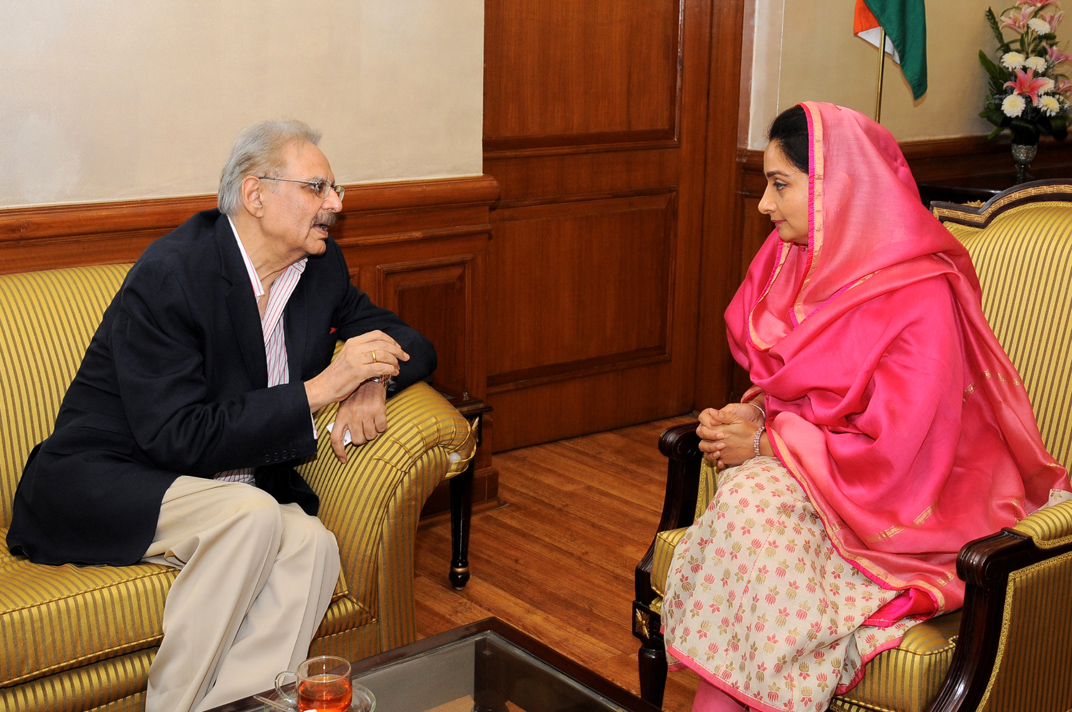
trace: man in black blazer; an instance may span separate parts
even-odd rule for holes
[[[352,285],[342,252],[328,235],[343,198],[315,132],[299,122],[264,122],[240,133],[221,178],[218,210],[204,211],[147,247],[110,304],[63,401],[52,434],[31,453],[15,496],[8,547],[38,563],[127,564],[147,560],[182,568],[165,604],[163,643],[150,671],[147,711],[206,709],[269,687],[276,673],[300,663],[327,607],[338,576],[338,553],[334,538],[315,518],[319,500],[292,465],[317,451],[312,414],[329,403],[341,403],[331,438],[336,455],[345,461],[344,432],[360,444],[386,429],[386,393],[428,376],[437,362],[432,344],[390,312],[379,308]],[[338,358],[331,359],[337,340],[346,341]]]

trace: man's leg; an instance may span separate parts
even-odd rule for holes
[[[280,506],[283,524],[282,540],[268,580],[247,614],[229,651],[219,668],[215,683],[196,709],[205,710],[271,688],[276,674],[285,670],[294,670],[299,663],[308,657],[309,645],[330,603],[338,579],[340,563],[338,547],[334,535],[316,518],[308,515],[296,504]]]
[[[164,615],[164,640],[150,670],[146,712],[190,711],[210,690],[241,629],[244,619],[268,583],[284,537],[283,508],[268,494],[248,485],[180,476],[167,492],[163,501],[156,538],[144,557],[148,560],[183,568],[167,596]],[[262,682],[289,665],[293,655],[292,644],[273,645],[279,662],[260,674],[250,693],[270,686]],[[307,586],[304,596],[318,598]],[[335,553],[335,574],[337,578],[338,557]],[[263,605],[270,607],[271,596]]]

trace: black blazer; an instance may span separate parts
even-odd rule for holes
[[[296,502],[313,515],[319,500],[293,467],[295,460],[315,454],[316,446],[303,383],[327,367],[337,342],[378,328],[396,339],[412,359],[399,367],[398,389],[428,376],[437,364],[433,345],[391,312],[377,307],[352,284],[340,248],[329,238],[325,254],[311,258],[283,313],[290,383],[270,388],[259,312],[246,269],[227,218],[212,210],[199,213],[174,231],[152,243],[130,271],[104,315],[61,406],[52,434],[32,451],[15,495],[8,546],[38,563],[131,564],[141,559],[153,539],[164,492],[179,475],[210,478],[220,471],[256,466],[256,483],[282,503]]]

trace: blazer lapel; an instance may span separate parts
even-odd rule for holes
[[[235,240],[235,236],[228,219],[224,214],[216,223],[216,237],[221,257],[222,277],[228,285],[226,298],[236,338],[252,384],[254,388],[267,388],[267,364],[261,323],[248,273]]]

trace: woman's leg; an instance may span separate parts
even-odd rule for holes
[[[701,678],[693,704],[692,712],[745,712],[749,709],[732,697]]]

